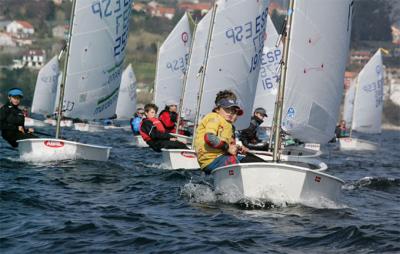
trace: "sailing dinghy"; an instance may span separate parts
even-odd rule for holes
[[[285,41],[277,107],[275,111],[275,144],[272,163],[252,163],[232,165],[218,168],[212,172],[216,191],[225,194],[233,193],[242,198],[278,200],[290,203],[296,203],[312,200],[327,200],[337,201],[344,182],[340,179],[318,171],[306,165],[290,165],[279,160],[280,137],[280,129],[281,125],[291,136],[310,142],[325,143],[331,139],[336,123],[343,88],[342,84],[349,45],[353,0],[327,0],[322,2],[318,0],[291,0],[289,4],[287,26],[287,37]],[[289,93],[285,95],[285,86]]]
[[[86,0],[74,0],[71,16],[71,22],[69,34],[69,40],[65,60],[63,81],[61,83],[58,110],[56,137],[52,139],[28,139],[19,141],[19,152],[22,159],[29,160],[49,161],[71,159],[81,159],[105,161],[109,158],[111,147],[92,145],[60,139],[60,131],[61,113],[67,117],[86,119],[103,119],[111,117],[115,111],[122,71],[121,67],[123,63],[128,34],[132,1],[106,3],[98,1]],[[112,13],[105,10],[113,10]]]
[[[339,138],[340,150],[344,151],[349,150],[362,151],[371,150],[375,150],[378,148],[378,144],[373,142],[353,137],[353,130],[361,133],[376,134],[381,133],[381,123],[383,104],[383,99],[384,73],[381,49],[379,49],[363,68],[346,93],[343,118],[351,127],[350,137]]]
[[[59,69],[59,65],[58,61],[57,56],[54,56],[46,65],[42,67],[38,74],[31,108],[31,112],[43,115],[49,115],[53,114],[55,106],[56,95],[58,82],[60,73]],[[25,126],[33,126],[42,127],[48,125],[47,123],[34,119],[25,116]]]
[[[209,30],[212,31],[211,23],[214,20],[212,16],[213,11],[210,11],[200,22],[197,26],[194,36],[194,40],[191,51],[187,77],[183,99],[182,112],[186,119],[195,122],[197,100],[197,95],[201,86],[201,77],[203,73],[205,64],[204,60],[206,55]],[[249,112],[252,112],[253,98],[251,94],[243,97],[244,92],[238,91],[237,87],[242,87],[238,83],[236,87],[230,86],[232,78],[229,73],[237,73],[237,80],[252,80],[257,77],[257,72],[251,73],[237,71],[240,69],[249,69],[251,65],[243,67],[243,63],[239,60],[232,60],[231,63],[239,63],[238,66],[234,64],[229,65],[230,70],[224,70],[227,74],[224,78],[223,73],[218,76],[219,82],[211,82],[209,86],[205,84],[202,91],[211,90],[215,92],[225,89],[231,89],[238,92],[240,98],[242,94],[241,100]],[[162,149],[163,163],[168,169],[197,169],[200,167],[197,161],[197,157],[194,150],[170,149]],[[327,168],[326,164],[313,158],[320,155],[320,151],[316,151],[299,147],[291,146],[293,147],[286,147],[281,158],[282,161],[305,162],[315,165],[320,170],[324,170]],[[210,52],[211,58],[220,61],[221,66],[228,66],[223,60],[224,56],[235,51],[237,59],[242,59],[241,51],[236,49],[221,47],[218,52]],[[250,151],[268,162],[273,159],[270,152],[256,151]],[[246,51],[242,54],[249,59],[248,62],[252,62],[250,60],[254,51],[250,51],[246,56]],[[250,84],[257,84],[249,82],[247,85],[243,85],[243,88],[250,87],[249,91],[257,89]],[[223,45],[226,42],[222,39],[217,37],[214,41]],[[247,125],[246,121],[242,121],[242,128]],[[234,6],[228,8],[242,8],[243,6]],[[267,21],[267,31],[271,30]],[[213,54],[219,55],[219,58],[213,56]],[[206,108],[211,111],[210,105]],[[220,19],[224,18],[221,13]],[[216,68],[222,70],[218,65]],[[248,118],[252,114],[247,114]],[[266,49],[264,45],[264,54]],[[204,113],[208,113],[205,109]]]

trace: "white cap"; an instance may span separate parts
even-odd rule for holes
[[[172,100],[167,100],[165,104],[167,106],[176,105],[177,107],[178,103],[176,101],[171,99]]]

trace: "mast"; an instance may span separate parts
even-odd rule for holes
[[[197,23],[195,23],[193,33],[191,44],[189,51],[188,61],[186,70],[184,74],[182,90],[181,88],[181,94],[179,102],[178,117],[177,123],[176,134],[180,133],[179,132],[179,128],[181,120],[182,111],[183,107],[184,94],[185,94],[186,87],[190,65],[193,47],[194,43],[195,35],[197,27]],[[190,14],[189,17],[191,17]]]
[[[157,42],[157,53],[156,64],[155,75],[155,79],[157,78],[158,67],[159,61],[160,46],[160,42]],[[153,94],[153,103],[155,103],[156,89],[156,79],[155,81],[154,79]]]
[[[205,53],[205,56],[201,70],[201,78],[196,108],[197,110],[195,118],[194,132],[192,146],[191,148],[193,149],[196,136],[196,130],[198,126],[198,123],[200,115],[200,107],[202,98],[205,79],[205,76],[207,67],[210,48],[214,26],[215,18],[218,5],[217,5],[214,0],[214,6],[212,15],[210,23],[207,41],[207,49]]]
[[[274,142],[273,159],[274,163],[278,161],[280,156],[279,152],[281,140],[280,138],[280,134],[282,119],[283,104],[285,88],[287,69],[287,63],[288,59],[290,38],[291,30],[292,20],[294,9],[294,0],[290,0],[289,5],[287,16],[287,21],[286,32],[281,36],[285,36],[285,40],[283,52],[282,63],[279,89],[276,104],[276,109],[274,119],[276,120],[274,124],[274,132],[275,138]]]
[[[71,15],[70,20],[69,33],[65,58],[64,62],[63,75],[62,81],[60,85],[60,93],[57,111],[57,117],[56,134],[55,138],[58,139],[60,135],[61,130],[60,125],[62,117],[63,100],[64,100],[65,85],[67,74],[67,69],[69,58],[72,35],[73,23],[75,12],[76,0],[73,0],[72,3]]]

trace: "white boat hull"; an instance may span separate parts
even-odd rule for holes
[[[49,125],[44,122],[39,120],[37,120],[29,117],[25,117],[24,126],[27,127],[44,127]]]
[[[74,129],[79,131],[90,132],[99,132],[104,130],[104,127],[101,125],[96,125],[85,123],[75,123],[74,125]]]
[[[170,169],[199,169],[200,167],[197,161],[197,156],[194,150],[172,149],[162,149],[163,165]],[[316,171],[323,171],[327,169],[327,165],[319,160],[315,158],[311,157],[293,156],[282,155],[281,158],[282,161],[301,162],[311,164],[316,168]],[[267,161],[272,161],[272,154],[268,152],[260,151],[250,151],[254,154]]]
[[[31,161],[42,162],[62,160],[74,160],[79,159],[101,161],[107,161],[109,157],[110,153],[111,147],[92,145],[80,143],[77,142],[59,139],[46,139],[42,138],[40,139],[27,139],[18,141],[18,146],[20,158],[25,161]]]
[[[344,183],[341,179],[320,172],[316,172],[307,168],[277,163],[247,163],[243,164],[232,165],[218,168],[212,172],[216,192],[233,197],[249,199],[266,199],[274,202],[301,203],[305,201],[322,200],[338,201],[341,192],[341,188]]]
[[[282,155],[287,155],[292,157],[311,158],[319,157],[322,153],[321,151],[307,148],[299,146],[285,146]]]
[[[357,151],[371,151],[376,150],[378,149],[378,145],[379,144],[368,141],[355,138],[339,138],[339,149],[342,151],[352,151],[350,150]]]
[[[60,125],[62,127],[72,127],[73,125],[73,121],[71,120],[61,120]],[[57,124],[57,120],[51,119],[47,119],[45,120],[44,121],[44,122],[49,124],[53,126],[56,126]]]
[[[194,150],[174,149],[162,149],[162,152],[163,164],[166,168],[174,170],[177,169],[187,169],[189,170],[194,169],[198,169],[201,167],[200,166],[197,160],[197,156]]]
[[[148,145],[143,139],[141,135],[137,135],[133,136],[133,142],[132,142],[134,146],[141,147],[149,147]]]

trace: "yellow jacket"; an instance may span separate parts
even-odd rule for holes
[[[215,135],[223,141],[229,145],[233,140],[233,132],[232,125],[228,122],[220,115],[217,113],[209,113],[202,119],[196,131],[196,137],[194,143],[194,148],[197,154],[198,161],[202,169],[208,165],[215,159],[219,156],[224,154],[224,150],[213,148],[206,144],[205,139],[205,134],[210,133]]]

